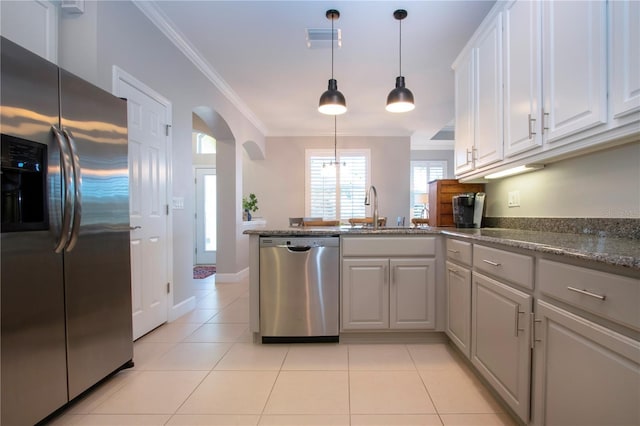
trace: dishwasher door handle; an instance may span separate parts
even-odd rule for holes
[[[288,251],[293,252],[305,252],[309,251],[313,247],[309,246],[297,246],[283,245],[279,245],[278,248],[286,248]]]

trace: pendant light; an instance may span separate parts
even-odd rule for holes
[[[345,96],[337,89],[337,82],[333,77],[334,51],[334,21],[338,19],[340,15],[339,10],[331,9],[326,11],[326,17],[332,22],[331,35],[331,78],[328,82],[328,90],[323,93],[320,97],[318,111],[324,114],[333,115],[344,114],[347,110]]]
[[[413,93],[405,87],[405,80],[401,70],[402,31],[401,26],[402,20],[407,17],[407,10],[399,9],[393,12],[394,18],[399,21],[399,65],[399,75],[396,79],[396,83],[395,88],[389,94],[387,100],[386,110],[390,112],[406,112],[415,109]]]

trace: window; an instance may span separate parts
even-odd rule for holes
[[[305,215],[309,217],[321,217],[326,220],[333,220],[338,219],[346,222],[349,218],[366,216],[366,207],[364,201],[370,180],[370,150],[338,150],[338,157],[339,167],[333,166],[334,154],[333,150],[306,150],[306,202]]]
[[[216,139],[206,134],[198,132],[194,132],[196,137],[196,154],[216,154]]]
[[[423,217],[423,210],[428,207],[428,182],[438,179],[444,179],[447,174],[447,161],[411,161],[411,200],[410,213],[412,218],[419,218]]]

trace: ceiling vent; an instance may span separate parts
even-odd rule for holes
[[[306,32],[306,44],[308,48],[312,49],[327,48],[331,47],[332,38],[334,41],[334,47],[340,48],[342,46],[341,29],[334,29],[332,34],[332,29],[317,29],[307,28],[305,32]]]

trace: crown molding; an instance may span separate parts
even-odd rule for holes
[[[132,3],[187,57],[214,85],[263,135],[267,136],[267,128],[233,90],[222,78],[211,65],[177,28],[173,24],[167,16],[157,7],[153,1],[134,1]]]

